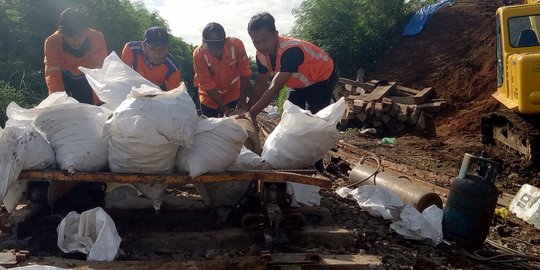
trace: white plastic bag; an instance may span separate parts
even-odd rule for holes
[[[395,221],[389,227],[407,239],[420,240],[430,240],[434,247],[441,242],[443,234],[442,231],[442,225],[443,211],[435,205],[425,208],[421,215],[413,206],[404,203],[395,193],[387,189],[378,186],[367,185],[351,190],[345,187],[336,191],[341,197],[346,198],[351,197],[356,200],[359,206],[373,216],[379,217],[381,216],[386,219]]]
[[[116,229],[114,222],[106,212],[100,207],[98,207],[84,212],[80,215],[74,211],[70,212],[61,222],[57,227],[58,237],[57,244],[62,251],[67,253],[74,252],[79,252],[87,254],[87,260],[92,261],[113,261],[118,251],[121,240]]]
[[[343,98],[313,115],[309,111],[303,110],[288,101],[284,102],[284,112],[280,122],[266,140],[263,149],[262,158],[271,164],[275,169],[293,169],[304,168],[311,165],[321,158],[324,154],[332,148],[339,139],[339,134],[336,128],[336,124],[341,118],[345,111],[345,102]]]
[[[107,166],[108,159],[107,148],[108,148],[107,139],[103,138],[103,127],[109,115],[104,112],[102,108],[87,104],[77,103],[75,104],[65,104],[46,108],[38,114],[33,124],[39,131],[45,134],[47,139],[52,145],[56,155],[56,159],[61,169],[69,172],[82,171],[99,171],[103,169]]]
[[[202,119],[198,122],[197,129],[192,147],[186,148],[180,148],[177,159],[177,169],[180,171],[187,171],[192,178],[203,174],[207,172],[223,172],[235,161],[248,135],[244,129],[231,118],[209,118],[207,119]]]
[[[106,103],[104,106],[112,110],[115,110],[123,100],[124,101],[131,91],[133,87],[141,87],[141,85],[150,85],[156,87],[154,84],[143,77],[120,59],[115,52],[111,52],[111,54],[105,58],[102,68],[98,69],[91,69],[82,67],[78,67],[85,75],[90,85],[100,100]]]
[[[420,240],[429,239],[434,246],[440,243],[443,235],[442,230],[442,225],[443,211],[435,205],[433,205],[427,208],[421,213],[410,205],[406,205],[400,213],[400,220],[392,223],[389,227],[407,239]]]
[[[350,194],[357,202],[361,208],[369,213],[370,215],[378,217],[382,217],[385,219],[396,219],[399,215],[400,212],[391,211],[394,209],[401,209],[405,205],[403,201],[393,192],[387,189],[377,186],[365,185],[353,190]]]

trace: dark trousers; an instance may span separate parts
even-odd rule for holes
[[[331,104],[331,101],[333,97],[333,92],[337,78],[335,73],[332,73],[329,79],[319,82],[307,87],[299,89],[294,89],[294,91],[291,91],[288,98],[289,101],[303,109],[309,109],[311,113],[315,114],[324,108]]]
[[[335,72],[333,72],[331,76],[326,80],[301,89],[296,89],[290,92],[289,95],[288,100],[292,103],[298,106],[303,109],[309,109],[312,114],[315,114],[324,108],[331,104],[332,99],[334,96],[333,92],[337,79]],[[313,165],[317,170],[322,173],[324,171],[324,167],[322,159],[320,159]]]
[[[81,103],[93,104],[93,90],[89,84],[85,76],[83,75],[77,76],[72,74],[68,71],[64,70],[62,74],[64,85],[65,90],[68,95],[74,98]]]
[[[208,107],[201,103],[201,110],[203,115],[209,117],[217,118],[222,117],[224,116],[222,112],[218,109],[213,109],[209,107]],[[235,109],[238,103],[238,99],[227,104],[226,103],[227,107]]]

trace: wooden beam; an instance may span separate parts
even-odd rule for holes
[[[206,174],[192,178],[184,174],[133,174],[121,173],[99,172],[78,172],[70,174],[64,171],[54,170],[48,170],[44,171],[23,171],[19,176],[19,180],[71,181],[93,182],[142,183],[149,184],[156,183],[177,184],[200,183],[211,183],[224,182],[243,181],[260,180],[264,182],[293,182],[318,186],[325,188],[331,188],[332,182],[328,179],[321,176],[313,176],[305,175],[283,171],[258,171],[211,173]]]
[[[391,82],[387,85],[381,86],[377,86],[366,98],[367,101],[377,101],[381,99],[386,95],[388,95],[392,93],[396,88],[396,84],[395,82]]]
[[[421,91],[414,89],[398,85],[396,89],[399,91],[409,94],[414,95],[418,94]]]

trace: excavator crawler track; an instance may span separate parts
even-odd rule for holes
[[[484,115],[481,119],[482,142],[488,144],[494,144],[501,143],[519,152],[532,162],[537,163],[540,156],[540,117],[533,115],[520,115],[510,110],[502,110]]]

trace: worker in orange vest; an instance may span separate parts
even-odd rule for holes
[[[233,37],[227,37],[224,29],[219,23],[211,22],[204,27],[202,34],[202,44],[195,49],[193,53],[193,62],[195,74],[194,81],[198,83],[198,92],[201,105],[202,114],[209,117],[216,117],[227,116],[237,109],[243,109],[247,106],[246,99],[247,92],[251,75],[250,62],[248,58],[242,41]]]
[[[164,92],[178,87],[182,81],[180,64],[176,60],[168,51],[169,45],[169,36],[167,30],[162,27],[155,26],[149,28],[144,32],[144,41],[131,41],[125,44],[122,53],[121,58],[123,62],[130,66],[142,76],[156,85],[160,87]]]
[[[58,26],[58,30],[45,40],[44,47],[45,78],[49,94],[64,91],[70,96],[82,103],[93,104],[99,104],[101,102],[92,89],[83,73],[77,69],[80,66],[88,68],[101,68],[104,60],[107,55],[107,49],[104,37],[100,31],[89,28],[88,19],[87,15],[78,9],[68,8],[59,14]]]
[[[253,93],[249,100],[249,110],[248,115],[253,118],[257,115],[276,98],[280,90],[285,86],[292,88],[288,100],[303,109],[308,108],[312,113],[316,113],[331,103],[336,79],[333,60],[320,48],[306,41],[280,36],[275,27],[275,20],[271,14],[264,12],[252,17],[248,25],[248,32],[257,51],[256,57],[258,73]],[[268,83],[272,72],[274,76],[270,84]]]
[[[249,100],[249,111],[240,117],[251,118],[256,124],[256,116],[276,98],[283,87],[287,86],[291,90],[288,97],[289,101],[303,109],[308,109],[314,114],[329,105],[333,96],[333,91],[336,81],[336,77],[333,60],[320,48],[309,42],[297,39],[280,36],[275,27],[275,20],[271,14],[264,12],[252,17],[248,25],[248,32],[257,51],[256,56],[258,73],[253,92]],[[322,159],[314,165],[319,171],[323,170]],[[273,72],[274,76],[269,85],[271,73]]]

